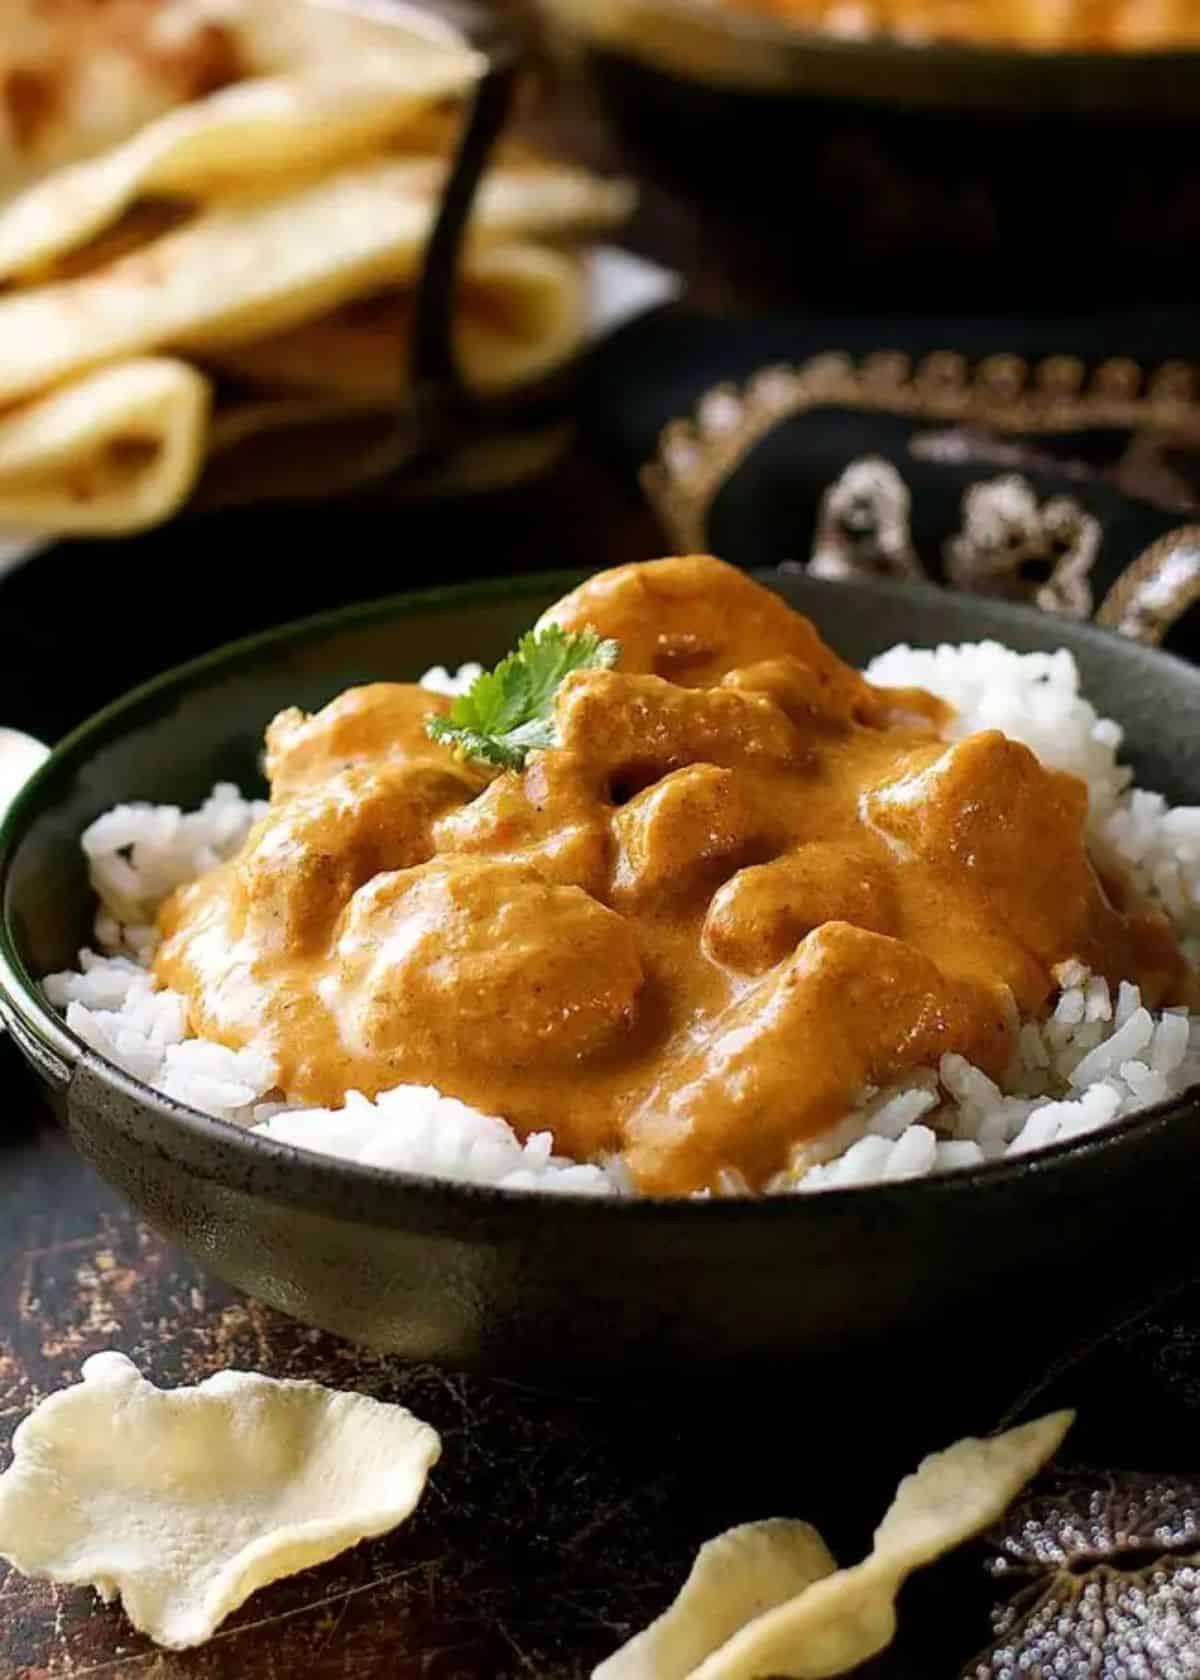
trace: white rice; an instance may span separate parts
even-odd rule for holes
[[[381,1167],[509,1188],[608,1194],[632,1191],[620,1159],[586,1165],[555,1155],[550,1132],[521,1141],[507,1124],[427,1087],[401,1086],[370,1100],[352,1091],[338,1110],[293,1108],[280,1101],[271,1057],[188,1036],[185,999],[155,986],[148,971],[157,907],[171,890],[233,854],[265,806],[220,783],[198,811],[145,804],[120,805],[91,824],[82,841],[100,908],[96,921],[97,951],[82,951],[79,970],[48,977],[44,991],[79,1037],[130,1074],[174,1098],[287,1143]],[[867,1091],[841,1124],[804,1150],[769,1189],[783,1193],[910,1178],[1026,1153],[1091,1132],[1200,1083],[1200,1019],[1178,1009],[1151,1013],[1128,981],[1116,990],[1075,962],[1056,973],[1060,990],[1047,1019],[1022,1025],[1013,1064],[1000,1086],[957,1054],[882,1091]],[[922,651],[898,646],[875,660],[866,673],[875,683],[926,688],[956,708],[948,739],[995,727],[1030,746],[1046,764],[1083,776],[1090,789],[1090,844],[1098,859],[1120,861],[1140,889],[1162,902],[1191,951],[1200,953],[1200,807],[1169,808],[1162,796],[1133,788],[1117,757],[1123,732],[1081,697],[1076,663],[1068,652],[1022,655],[989,641]],[[470,685],[480,668],[470,664],[453,674],[436,666],[422,679],[429,688],[452,694]],[[733,1172],[724,1175],[720,1194],[745,1194],[745,1184]]]

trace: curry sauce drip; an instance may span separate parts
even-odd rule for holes
[[[1191,977],[1163,917],[1114,881],[1102,886],[1085,850],[1087,787],[994,730],[948,745],[936,732],[949,714],[929,694],[874,689],[823,645],[811,624],[745,575],[704,556],[605,572],[562,601],[547,617],[621,641],[619,668],[572,673],[556,696],[556,747],[531,756],[523,772],[489,777],[426,737],[424,719],[447,703],[410,684],[352,689],[315,716],[285,712],[267,732],[272,805],[236,858],[176,893],[163,909],[156,979],[188,996],[193,1030],[234,1046],[264,1042],[277,1058],[281,1088],[290,1099],[336,1107],[350,1088],[372,1095],[401,1083],[426,1084],[510,1121],[521,1135],[550,1129],[561,1152],[584,1158],[622,1149],[641,1189],[674,1194],[714,1186],[725,1168],[759,1186],[842,1117],[860,1092],[957,1051],[996,1077],[1010,1061],[1018,1018],[1045,1009],[1058,963],[1075,958],[1112,980],[1135,979],[1150,1006],[1190,995]]]

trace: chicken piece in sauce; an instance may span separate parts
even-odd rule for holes
[[[947,710],[925,693],[877,689],[835,657],[807,620],[741,572],[695,555],[602,573],[554,607],[546,620],[620,641],[617,668],[574,671],[555,696],[555,744],[501,775],[463,762],[424,730],[446,701],[414,686],[382,683],[348,692],[313,717],[284,712],[267,733],[272,806],[235,859],[177,893],[164,908],[156,977],[189,997],[192,1029],[234,1045],[265,1041],[289,1099],[335,1107],[349,1088],[372,1095],[401,1083],[427,1084],[511,1122],[520,1135],[549,1129],[559,1151],[584,1159],[621,1149],[640,1189],[671,1195],[715,1187],[729,1168],[759,1187],[843,1116],[860,1092],[957,1051],[997,1077],[1011,1059],[1018,1020],[1047,1006],[1057,965],[1075,957],[1112,980],[1136,979],[1150,1005],[1190,998],[1193,980],[1163,917],[1096,873],[1085,849],[1086,788],[994,731],[949,745],[937,735]]]

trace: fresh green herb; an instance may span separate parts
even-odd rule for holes
[[[603,639],[591,628],[573,632],[552,624],[525,634],[516,648],[490,672],[482,672],[465,694],[456,697],[448,714],[428,718],[425,729],[433,739],[451,744],[464,756],[511,770],[521,770],[530,751],[554,745],[553,701],[563,680],[574,671],[613,667],[620,652],[617,641]]]

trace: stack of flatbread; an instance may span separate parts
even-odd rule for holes
[[[19,25],[0,42],[0,84],[9,129],[0,129],[0,525],[61,533],[123,534],[164,520],[186,500],[213,458],[281,425],[394,414],[403,398],[413,294],[463,108],[483,65],[446,26],[379,0],[75,0],[9,0]],[[460,367],[481,390],[513,387],[547,372],[577,349],[587,327],[580,243],[628,214],[630,191],[507,142],[500,147],[475,202],[455,310]],[[77,63],[54,60],[48,43],[68,41],[78,11]],[[107,16],[106,57],[82,29]],[[33,26],[61,12],[50,38]]]

